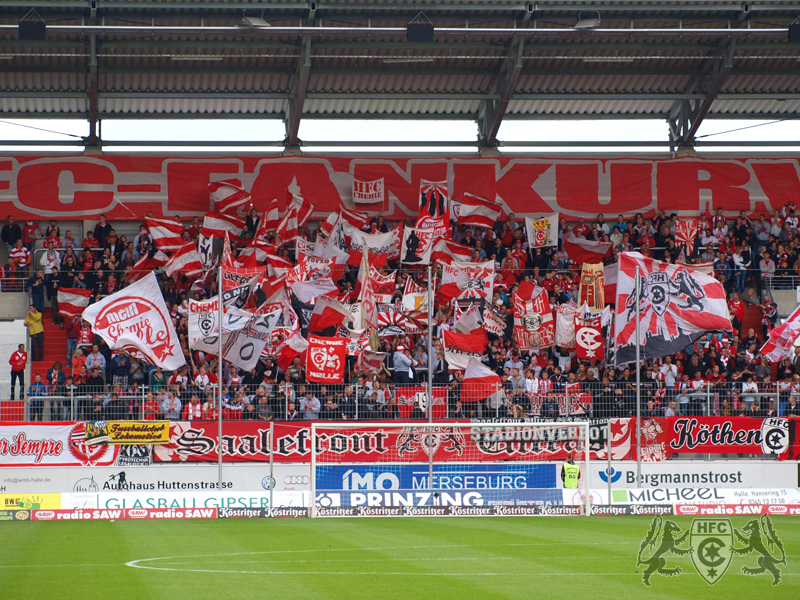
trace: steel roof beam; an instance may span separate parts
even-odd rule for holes
[[[501,68],[495,76],[489,86],[490,94],[495,97],[486,99],[482,108],[482,117],[479,121],[479,127],[481,136],[480,143],[482,147],[490,148],[496,146],[496,137],[513,95],[521,72],[523,63],[524,39],[520,37],[514,41],[509,49],[508,55]]]
[[[287,147],[298,146],[298,135],[300,123],[303,113],[303,109],[308,92],[308,85],[311,69],[311,37],[306,35],[303,39],[303,51],[298,60],[295,74],[292,85],[291,98],[288,108],[286,122],[286,138],[285,142]]]
[[[707,60],[702,70],[691,80],[686,91],[690,94],[701,93],[701,97],[696,99],[693,104],[689,98],[677,99],[670,110],[670,117],[668,121],[671,141],[678,146],[693,146],[695,139],[695,134],[717,98],[734,100],[745,99],[755,99],[757,94],[731,94],[727,97],[719,92],[731,73],[733,66],[733,56],[736,45],[736,39],[731,39],[722,47],[715,51],[716,56]]]

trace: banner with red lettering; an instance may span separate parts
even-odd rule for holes
[[[727,215],[770,213],[800,195],[800,158],[744,158],[708,159],[689,157],[676,159],[616,158],[544,158],[504,156],[492,158],[443,157],[401,158],[240,156],[222,157],[122,155],[80,156],[13,155],[0,158],[0,209],[22,221],[29,219],[97,219],[102,212],[111,220],[139,220],[151,210],[156,218],[202,216],[213,208],[208,183],[225,179],[238,179],[246,183],[243,190],[254,198],[284,198],[289,185],[315,207],[311,218],[323,220],[349,201],[355,189],[357,200],[371,200],[381,196],[387,201],[360,205],[374,215],[380,210],[386,219],[403,220],[410,215],[441,216],[447,209],[447,200],[469,193],[501,202],[518,217],[548,215],[557,211],[566,217],[642,212],[646,218],[659,209],[685,217],[696,217],[701,211],[722,208]]]
[[[63,466],[106,466],[113,465],[119,452],[119,446],[102,444],[98,445],[85,445],[86,425],[83,421],[75,423],[58,423],[36,424],[21,423],[12,425],[0,426],[0,467]]]
[[[642,424],[642,461],[658,461],[668,459],[671,453],[759,454],[772,455],[783,455],[789,448],[789,420],[785,418],[769,418],[761,419],[745,417],[681,417],[677,418],[655,418],[644,420]]]
[[[585,440],[578,439],[579,429],[566,421],[558,428],[524,427],[504,428],[501,423],[494,429],[471,429],[466,421],[461,428],[441,426],[433,430],[421,429],[413,426],[390,428],[360,428],[347,427],[318,431],[317,454],[325,454],[327,462],[428,462],[428,455],[422,446],[429,441],[436,461],[465,460],[478,462],[514,459],[521,460],[564,460],[569,452],[583,453]],[[270,440],[269,423],[253,421],[225,421],[223,425],[223,462],[269,461],[269,448],[272,443],[275,462],[310,462],[311,443],[309,422],[274,422],[274,439]],[[156,462],[216,462],[218,458],[218,424],[214,421],[180,421],[171,424],[170,444],[155,446],[154,454]],[[612,419],[611,423],[612,445],[612,458],[620,460],[629,458],[635,422],[631,419]],[[605,425],[604,421],[593,428],[590,450],[592,460],[606,458]],[[433,435],[432,440],[424,440],[427,431]]]

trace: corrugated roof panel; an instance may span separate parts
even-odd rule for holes
[[[477,114],[482,103],[478,100],[459,100],[454,98],[445,100],[419,100],[373,99],[368,100],[310,99],[306,100],[304,107],[304,113],[323,115],[325,114],[354,115],[374,114],[393,115],[437,114],[446,115]]]
[[[450,92],[479,93],[485,91],[492,77],[476,75],[435,75],[427,74],[423,71],[418,74],[374,74],[370,73],[362,74],[355,72],[351,74],[315,74],[312,69],[309,85],[309,92],[370,92],[374,91],[391,92]]]
[[[27,114],[44,114],[42,113],[52,114],[55,119],[60,115],[64,115],[85,113],[88,109],[88,100],[81,98],[4,98],[0,96],[0,112],[19,112],[21,117]]]
[[[276,99],[239,99],[235,98],[215,99],[203,99],[187,97],[182,99],[150,98],[101,98],[99,100],[99,109],[101,113],[112,114],[161,113],[168,114],[254,114],[275,115],[285,113],[285,100]]]
[[[716,100],[712,105],[710,113],[714,115],[728,115],[747,114],[771,116],[792,116],[797,114],[800,110],[800,100],[793,99],[781,100],[755,99],[751,100]]]
[[[675,75],[631,75],[617,74],[613,75],[603,74],[599,67],[594,75],[522,75],[515,89],[516,93],[557,92],[585,92],[590,93],[613,92],[670,92],[683,91],[688,83],[691,76]],[[585,68],[592,68],[588,64]]]
[[[645,115],[649,114],[658,115],[668,112],[673,101],[651,100],[512,100],[509,104],[508,114],[521,115],[595,115],[599,116],[613,114]]]
[[[144,91],[191,92],[199,91],[218,92],[243,91],[248,92],[286,92],[290,87],[291,75],[265,72],[245,73],[167,73],[155,71],[151,73],[101,73],[100,86],[103,91],[119,91],[140,90]]]

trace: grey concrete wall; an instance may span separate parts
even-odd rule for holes
[[[30,305],[29,294],[25,292],[7,292],[5,293],[0,293],[0,318],[5,319],[25,318],[28,308]]]
[[[788,317],[798,306],[798,292],[794,289],[789,290],[772,290],[772,296],[778,308],[779,317],[784,318]]]

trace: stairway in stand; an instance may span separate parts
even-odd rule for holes
[[[71,367],[66,363],[67,341],[67,333],[58,325],[53,325],[53,319],[52,308],[46,306],[43,313],[44,337],[44,360],[40,362],[31,362],[31,378],[33,379],[37,373],[42,374],[42,380],[46,382],[47,371],[52,368],[54,361],[61,361],[63,370],[67,374],[71,374]]]

